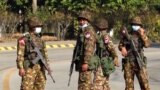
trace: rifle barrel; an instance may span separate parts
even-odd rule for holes
[[[55,81],[48,66],[47,66],[45,61],[43,60],[45,60],[43,56],[42,55],[42,54],[39,49],[37,46],[36,48],[36,46],[31,39],[31,43],[34,47],[35,51],[36,51],[38,56],[39,56],[41,62],[44,66],[48,72],[53,82],[55,83]]]

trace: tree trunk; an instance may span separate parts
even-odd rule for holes
[[[32,13],[36,13],[37,9],[37,0],[32,0]]]

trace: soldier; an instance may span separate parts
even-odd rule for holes
[[[128,35],[127,34],[126,32],[129,32],[126,29],[122,28],[121,34],[122,38],[121,39],[118,47],[121,52],[121,53],[124,58],[122,60],[122,64],[124,72],[124,76],[125,82],[126,85],[125,90],[134,90],[134,76],[136,75],[138,79],[140,86],[141,90],[150,90],[149,85],[148,77],[146,67],[146,56],[145,58],[143,51],[144,53],[143,47],[148,48],[150,44],[149,45],[149,40],[147,36],[146,35],[144,28],[142,27],[142,23],[140,17],[137,16],[132,19],[130,24],[132,28]],[[139,61],[140,63],[141,61],[142,65],[140,65]],[[130,39],[127,38],[131,37],[130,38]],[[139,59],[140,58],[142,59]]]
[[[79,73],[78,88],[78,90],[91,90],[91,84],[92,80],[91,75],[92,70],[89,68],[89,64],[94,54],[96,45],[96,34],[93,27],[92,27],[90,23],[91,17],[91,15],[89,11],[85,10],[83,11],[81,11],[78,17],[78,21],[80,26],[79,27],[79,32],[78,34],[76,46],[74,51],[73,56],[74,57],[78,60],[74,61],[76,62],[76,69]]]
[[[45,88],[46,80],[45,71],[44,67],[40,61],[37,54],[37,51],[35,51],[35,47],[38,47],[40,52],[41,52],[43,58],[44,57],[45,62],[49,65],[49,59],[48,61],[47,51],[45,45],[45,44],[41,39],[39,35],[39,34],[41,31],[42,27],[42,23],[38,18],[34,16],[28,20],[29,32],[25,34],[21,37],[19,38],[17,44],[17,58],[16,63],[17,61],[17,67],[19,70],[19,75],[22,77],[21,88],[19,89],[24,90],[44,90]],[[33,42],[35,45],[35,46],[32,44]]]
[[[107,34],[108,28],[108,22],[105,18],[101,17],[94,20],[96,21],[94,22],[96,30],[97,30],[97,40],[98,38],[97,44],[97,48],[96,53],[100,58],[101,65],[98,68],[94,73],[96,73],[93,75],[95,75],[94,77],[93,86],[92,90],[110,90],[109,83],[109,77],[112,72],[114,72],[115,68],[114,65],[117,66],[119,66],[118,60],[118,56],[112,41],[108,33]],[[104,63],[103,61],[104,59]]]

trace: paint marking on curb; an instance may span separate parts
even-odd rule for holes
[[[54,48],[58,48],[58,45],[50,45]]]
[[[66,45],[62,44],[61,43],[60,47],[65,48],[66,48]]]
[[[46,45],[47,50],[48,49],[53,48],[72,48],[76,45],[72,44],[55,44],[51,45]],[[15,46],[3,46],[5,47],[0,47],[0,51],[11,51],[17,49],[17,47]]]
[[[0,51],[5,51],[6,49],[4,47],[0,47]]]
[[[48,45],[46,45],[46,48],[49,48],[47,49],[52,48]]]
[[[72,47],[76,47],[72,44],[68,44],[68,46],[74,48]]]
[[[12,68],[8,70],[7,71],[7,72],[3,79],[3,89],[1,90],[10,90],[10,85],[9,87],[10,83],[10,79],[12,75],[16,70],[16,68]]]

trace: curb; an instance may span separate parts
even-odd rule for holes
[[[75,44],[55,44],[51,45],[46,45],[47,50],[48,49],[53,48],[71,48],[75,47]],[[17,46],[3,46],[5,47],[0,47],[0,51],[11,51],[17,49]]]

